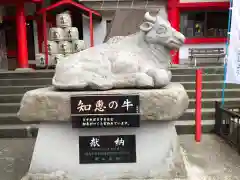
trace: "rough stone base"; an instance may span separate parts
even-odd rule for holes
[[[90,129],[72,129],[71,124],[69,123],[57,124],[42,124],[39,130],[29,171],[29,176],[33,176],[31,180],[35,180],[41,174],[45,174],[46,178],[43,180],[48,180],[47,173],[51,180],[98,180],[102,179],[107,180],[132,179],[167,179],[171,180],[177,178],[186,178],[186,172],[184,163],[180,151],[178,139],[173,121],[141,121],[141,128],[112,128]],[[79,164],[79,149],[78,144],[79,136],[98,135],[124,135],[136,134],[136,147],[137,163],[95,164]],[[53,177],[54,172],[58,171],[63,172],[67,173],[68,178],[64,179],[64,173],[63,173],[62,177]]]
[[[49,173],[51,174],[35,173],[29,173],[24,177],[20,180],[72,180],[67,177],[67,173],[60,171],[56,171],[58,172]]]
[[[80,96],[95,94],[114,94],[125,95],[138,94],[140,97],[140,106],[141,120],[175,120],[179,118],[184,112],[188,108],[189,100],[187,93],[182,85],[178,83],[172,83],[164,88],[160,89],[120,89],[104,91],[55,91],[53,87],[47,88],[43,88],[30,91],[27,92],[22,99],[20,109],[18,113],[19,118],[23,121],[70,121],[71,117],[70,102],[70,97],[79,95]]]

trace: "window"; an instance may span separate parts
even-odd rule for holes
[[[197,12],[197,11],[192,12],[188,11],[189,12],[185,12],[181,13],[180,28],[181,32],[187,37],[192,38],[210,38],[223,37],[227,37],[228,21],[228,11],[201,11]]]

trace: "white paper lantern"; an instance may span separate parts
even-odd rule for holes
[[[41,53],[40,54],[36,54],[36,66],[39,67],[43,67],[41,68],[46,67],[46,63],[45,54]],[[47,56],[49,57],[51,56]],[[47,58],[49,59],[51,58]]]
[[[65,40],[71,41],[74,40],[78,40],[79,39],[79,35],[78,28],[74,27],[68,27],[64,29],[65,35]]]
[[[79,52],[85,49],[86,49],[85,42],[82,40],[75,40],[73,41],[72,42],[72,51],[75,53]]]
[[[65,35],[64,29],[57,27],[59,28],[54,27],[52,28],[50,28],[49,31],[49,40],[54,41],[59,41],[64,40],[64,33]]]
[[[65,28],[66,27],[71,27],[72,25],[71,15],[69,13],[65,12],[64,13],[58,14],[56,17],[56,23],[57,27]]]
[[[64,59],[64,55],[62,54],[54,54],[50,56],[50,58],[49,65],[52,66],[56,65],[63,57]]]
[[[59,42],[59,53],[62,54],[68,54],[72,53],[72,44],[68,41],[63,41]]]
[[[58,54],[58,43],[54,41],[47,41],[47,44],[48,52],[50,55],[53,54]],[[45,53],[45,48],[44,43],[43,41],[42,46],[43,53]]]

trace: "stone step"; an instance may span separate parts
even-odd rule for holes
[[[5,125],[10,124],[8,125],[22,124],[26,124],[26,123],[22,121],[18,118],[16,113],[0,113],[0,123],[1,125]]]
[[[0,114],[3,113],[17,113],[19,109],[20,105],[20,103],[0,103]]]
[[[30,75],[27,77],[23,77],[9,78],[11,79],[4,78],[0,79],[0,85],[3,86],[10,86],[31,85],[43,85],[48,84],[49,86],[52,82],[52,77],[39,77],[35,78]],[[195,74],[181,75],[174,75],[173,73],[172,81],[175,82],[195,82]],[[224,79],[222,74],[210,74],[208,75],[204,74],[203,77],[203,81],[223,81],[223,79]]]
[[[43,71],[39,71],[41,72],[37,72],[21,73],[0,73],[0,79],[24,79],[47,78],[52,78],[54,74],[54,72],[49,71],[45,72]],[[173,75],[174,76],[179,77],[184,76],[185,78],[190,78],[192,80],[193,77],[195,77],[195,70],[194,68],[193,73],[188,74],[184,73],[180,74],[179,73],[175,73],[175,70],[172,71]],[[219,76],[223,78],[223,73],[214,73],[214,72],[209,74],[209,73],[203,71],[203,76],[207,76],[208,75],[214,77],[219,77]],[[187,80],[189,79],[185,79]]]
[[[215,103],[216,101],[220,102],[223,100],[220,98],[209,98],[207,99],[202,99],[202,108],[215,108]],[[232,98],[224,98],[224,105],[229,106],[231,106],[238,105],[240,101],[240,98],[236,98],[234,97]],[[190,99],[189,105],[189,109],[194,109],[195,107],[195,99]]]
[[[215,99],[221,101],[222,91],[222,89],[206,89],[202,90],[202,100],[203,108],[214,107],[214,106]],[[225,89],[225,100],[227,103],[225,104],[231,104],[231,105],[237,102],[240,98],[240,90],[238,89]],[[10,103],[10,104],[6,104],[10,106],[11,104],[12,103],[20,103],[20,102],[22,98],[23,94],[0,94],[0,103]],[[187,90],[190,100],[191,99],[189,108],[194,108],[195,98],[195,90]],[[1,105],[3,106],[0,106],[0,113],[8,109],[6,108],[8,107],[4,107],[4,104]],[[12,112],[14,111],[12,110],[8,110]],[[204,99],[208,98],[207,99],[207,100]]]
[[[205,82],[207,81],[203,82],[202,83],[202,88],[205,89],[222,89],[223,85],[223,81],[211,81]],[[181,84],[186,88],[184,89],[191,90],[195,89],[196,83],[195,85],[195,81],[187,82],[188,81],[184,82],[181,82]],[[240,85],[238,84],[226,84],[226,89],[232,89],[239,88],[240,90]]]
[[[23,79],[42,78],[52,78],[54,74],[54,70],[36,70],[38,71],[28,72],[24,72],[8,71],[0,72],[0,79]],[[179,68],[171,68],[172,74],[175,75],[195,75],[196,71],[197,68],[193,67],[181,68],[181,67]],[[212,67],[208,68],[206,67],[204,68],[203,69],[203,74],[223,74],[223,67]]]
[[[51,85],[39,85],[33,86],[35,85],[32,85],[28,86],[0,86],[0,95],[20,94],[24,95],[23,94],[26,92],[30,90],[36,89],[38,88],[42,88],[50,86]],[[214,89],[221,89],[222,92],[222,86],[223,86],[221,82],[203,82],[203,90]],[[195,92],[195,83],[193,82],[183,82],[181,83],[185,88],[186,90],[190,90]],[[234,84],[227,84],[226,90],[227,92],[227,89],[240,89],[240,85]]]
[[[176,129],[179,135],[180,134],[195,134],[195,120],[186,120],[184,121],[176,121]],[[213,133],[214,131],[215,120],[202,120],[201,124],[202,126],[202,133]]]
[[[202,109],[202,120],[208,120],[215,119],[215,109],[211,108],[212,109],[208,108],[205,108],[207,109]],[[194,120],[195,118],[195,109],[187,109],[185,113],[178,119],[182,121]]]
[[[0,79],[0,86],[30,86],[39,85],[37,86],[42,85],[51,85],[52,83],[52,79],[50,78],[37,78],[31,79],[31,78],[29,79]]]
[[[0,94],[24,94],[25,92],[39,88],[43,88],[49,86],[47,85],[37,85],[35,86],[0,86]]]
[[[196,80],[196,76],[194,75],[173,75],[172,78],[172,80],[170,81],[175,82],[195,82]],[[205,75],[205,73],[202,77],[202,80],[205,81],[222,81],[224,80],[224,76],[221,74],[213,74]]]
[[[194,74],[196,73],[196,69],[200,68],[198,67],[193,67],[183,68],[179,67],[181,68],[170,68],[170,71],[171,69],[173,75],[179,75]],[[211,66],[213,67],[206,67],[202,68],[203,75],[204,74],[223,74],[224,72],[224,68],[221,66],[215,66],[217,67]]]
[[[20,103],[22,98],[23,94],[0,94],[0,103]]]
[[[18,79],[25,78],[23,79],[32,78],[52,78],[54,74],[54,70],[36,70],[38,71],[28,72],[22,72],[12,71],[0,72],[0,79]]]
[[[203,89],[202,92],[202,96],[203,100],[205,98],[221,98],[222,96],[222,89]],[[226,89],[224,90],[225,98],[240,98],[240,89]],[[196,90],[187,90],[187,92],[189,96],[190,99],[194,99],[196,94],[195,91]]]
[[[11,88],[17,88],[26,87],[26,89],[29,87],[37,86],[36,88],[42,87],[45,86],[51,86],[52,84],[52,79],[50,78],[38,78],[30,79],[32,78],[28,79],[0,79],[0,94],[3,90],[4,93],[4,89]],[[223,83],[221,75],[211,75],[209,76],[203,76],[203,88],[210,89],[218,88],[222,88],[223,87]],[[173,78],[172,82],[179,82],[184,85],[185,88],[188,89],[194,89],[195,87],[195,77],[193,76],[186,75],[184,76],[173,76]],[[227,83],[226,88],[233,88],[240,87],[240,85],[236,84],[228,84]]]
[[[0,126],[3,125],[12,125],[27,124],[39,124],[39,122],[26,122],[22,121],[17,117],[17,113],[0,113]]]
[[[0,138],[28,138],[37,137],[38,128],[34,126],[34,124],[29,125],[27,124],[21,124],[17,125],[0,125]]]

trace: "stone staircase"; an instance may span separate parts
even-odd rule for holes
[[[19,120],[16,116],[20,103],[22,97],[25,92],[34,89],[44,87],[51,85],[51,79],[53,75],[52,69],[28,73],[13,72],[0,72],[0,137],[20,137],[29,135],[29,130],[38,125],[26,124]],[[223,78],[223,67],[204,67],[203,76],[202,106],[203,132],[208,133],[212,131],[214,122],[214,101],[221,101],[221,97]],[[177,130],[179,134],[194,133],[195,105],[195,68],[177,67],[179,68],[172,68],[173,75],[172,82],[181,82],[186,89],[190,98],[190,103],[189,108],[176,124]],[[239,103],[240,97],[240,85],[228,84],[225,93],[225,104],[230,105]],[[32,129],[36,131],[36,128]]]
[[[221,103],[223,81],[224,77],[223,76],[223,67],[219,67],[203,67],[202,98],[202,122],[203,132],[208,133],[212,132],[215,121],[215,101],[220,101]],[[179,120],[176,125],[179,133],[189,133],[194,132],[195,116],[195,73],[196,69],[191,67],[192,68],[177,68],[172,70],[173,74],[172,82],[179,82],[183,84],[188,93],[190,100],[189,107],[183,116]],[[225,105],[235,105],[240,102],[240,85],[232,84],[227,84],[225,91]]]

